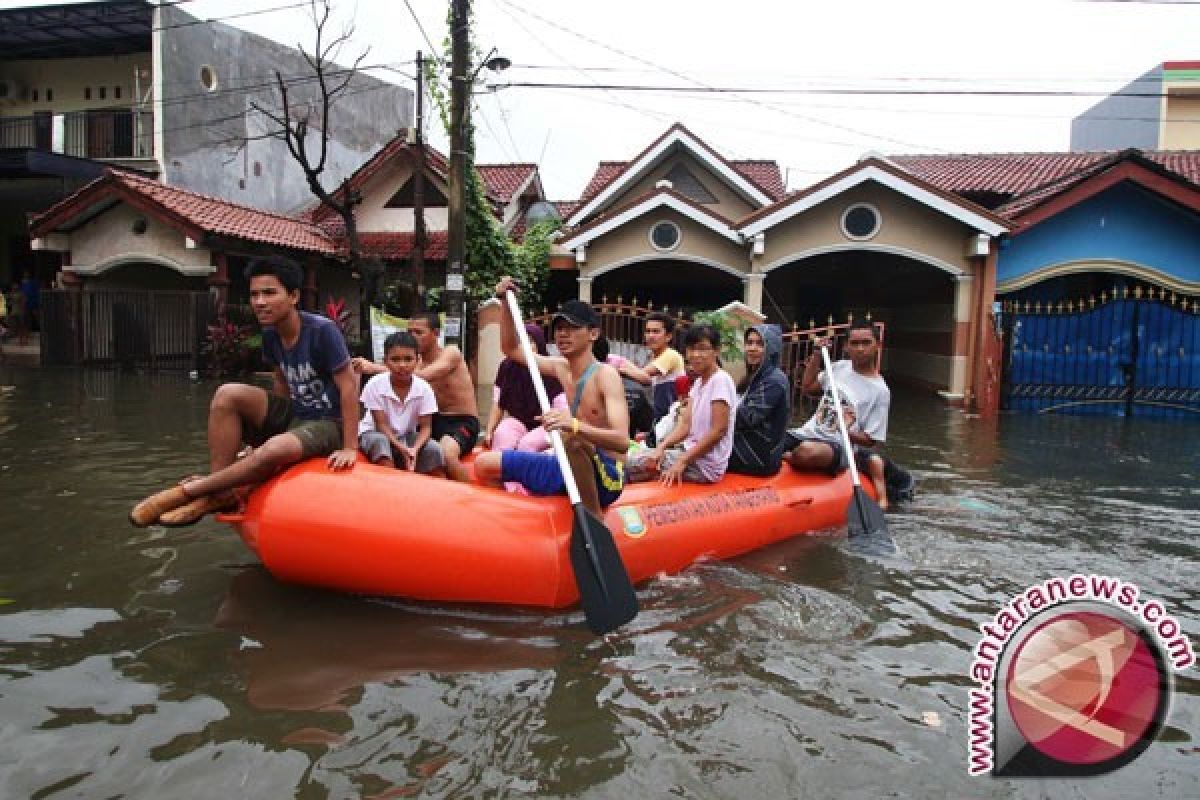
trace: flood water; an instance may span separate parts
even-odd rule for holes
[[[896,393],[889,451],[921,479],[917,503],[888,517],[899,551],[895,556],[861,555],[841,539],[801,539],[727,563],[707,563],[639,588],[642,614],[607,640],[589,636],[579,614],[379,602],[280,585],[262,571],[232,531],[211,520],[185,530],[132,529],[125,515],[139,497],[204,466],[204,412],[214,384],[179,376],[0,369],[0,798],[648,797],[1200,797],[1200,685],[1193,671],[1176,677],[1174,703],[1161,737],[1134,763],[1103,778],[1071,781],[971,779],[966,773],[968,667],[979,629],[1014,593],[1051,576],[1094,571],[1135,582],[1176,616],[1195,643],[1200,627],[1200,424],[1040,416],[1004,417],[996,426],[970,420],[925,396]]]

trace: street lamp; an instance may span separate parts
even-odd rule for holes
[[[446,316],[443,330],[446,343],[455,343],[465,350],[464,282],[466,239],[466,191],[468,99],[471,87],[484,67],[494,71],[501,71],[511,66],[511,60],[497,55],[494,47],[469,75],[469,29],[468,18],[469,0],[453,0],[451,27],[452,32],[450,157],[448,181],[448,232],[446,282],[443,297]]]

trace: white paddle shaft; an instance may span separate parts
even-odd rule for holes
[[[821,346],[821,353],[825,370],[832,392],[835,405],[835,413],[853,484],[856,488],[861,486],[860,480],[851,443],[843,416],[841,395],[833,371],[827,348]]]
[[[538,367],[537,357],[524,326],[519,306],[514,292],[510,290],[505,293],[507,303],[536,395],[543,414],[550,410],[550,403],[546,392],[542,375]],[[574,476],[560,434],[559,430],[550,430],[549,434],[564,481],[571,504],[579,504],[581,500]]]

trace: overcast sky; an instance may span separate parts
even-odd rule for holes
[[[503,88],[476,98],[477,143],[480,162],[537,161],[551,199],[577,198],[599,160],[628,160],[677,120],[730,158],[774,158],[786,172],[789,188],[800,188],[850,164],[866,153],[1057,151],[1068,149],[1070,119],[1100,99],[1163,61],[1200,59],[1200,2],[1091,2],[1075,0],[832,0],[738,0],[734,2],[659,0],[475,0],[477,45],[485,52],[493,46],[514,63],[504,74],[485,76],[488,83],[630,84],[703,88],[1015,91],[1064,91],[1078,94],[1046,98],[956,95],[769,94],[636,92],[578,88]],[[391,66],[373,73],[382,78],[405,83],[416,49],[430,50],[408,6],[438,49],[446,33],[447,0],[335,0],[338,19],[355,25],[354,42],[372,64]],[[311,22],[303,6],[221,20],[291,45],[311,43]],[[297,0],[185,0],[180,7],[200,18],[216,18],[290,5]],[[445,139],[436,120],[428,126],[432,141],[444,147]],[[42,5],[28,2],[0,2],[0,6]]]

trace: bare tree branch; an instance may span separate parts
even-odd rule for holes
[[[342,67],[337,60],[340,54],[353,41],[354,25],[346,24],[336,36],[329,30],[334,0],[311,0],[309,12],[313,26],[314,42],[311,51],[302,45],[297,46],[310,72],[302,77],[284,78],[279,71],[275,71],[275,90],[279,99],[278,108],[268,108],[257,102],[249,106],[267,122],[268,131],[253,137],[243,136],[237,148],[243,151],[250,140],[271,138],[284,140],[289,154],[301,169],[310,192],[321,204],[340,217],[344,225],[347,247],[346,260],[351,268],[361,272],[364,300],[368,300],[378,270],[363,262],[355,212],[359,197],[346,183],[336,187],[327,187],[321,182],[328,164],[335,103],[341,97],[358,93],[353,84],[370,50],[365,50],[355,58],[349,67]],[[369,335],[369,323],[364,307],[360,321],[365,335]]]

